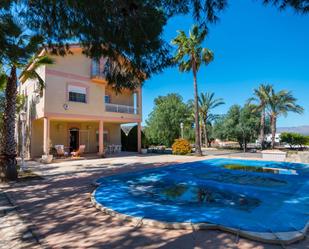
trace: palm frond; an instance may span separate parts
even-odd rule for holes
[[[42,55],[44,56],[33,57],[30,61],[29,64],[32,65],[30,69],[27,70],[35,70],[42,66],[47,65],[55,64],[54,63],[54,59],[53,59],[50,57],[46,55]]]
[[[198,99],[200,108],[200,113],[202,117],[205,122],[212,122],[213,115],[211,112],[212,110],[221,105],[225,104],[224,100],[221,98],[216,99],[215,97],[215,93],[211,92],[207,92],[205,93],[201,93]]]
[[[7,81],[7,75],[5,73],[1,73],[0,76],[0,91],[3,91],[5,88]]]
[[[186,61],[181,61],[179,64],[179,70],[182,72],[187,72],[191,70],[192,66],[192,61],[190,60]]]
[[[202,29],[200,33],[198,35],[196,39],[196,43],[199,44],[201,44],[204,40],[207,35],[207,30],[206,29]]]
[[[172,40],[172,44],[177,46],[177,50],[174,57],[174,62],[179,63],[179,67],[180,71],[189,71],[189,65],[188,61],[190,60],[191,68],[192,68],[194,62],[197,72],[202,64],[209,64],[214,58],[213,52],[206,48],[202,48],[201,45],[207,34],[206,29],[200,29],[197,25],[193,25],[189,32],[189,36],[186,35],[184,31],[178,31],[177,37]],[[186,58],[186,60],[183,59]]]
[[[22,74],[25,78],[26,79],[36,80],[38,81],[40,93],[42,93],[42,92],[45,87],[45,82],[37,72],[37,69],[41,67],[41,66],[53,64],[54,62],[54,61],[51,57],[44,55],[45,56],[34,57],[31,59],[30,64],[31,65],[29,69],[25,70]]]
[[[297,99],[293,96],[292,92],[286,90],[282,90],[277,93],[276,93],[274,89],[272,89],[271,92],[268,97],[269,97],[269,112],[274,116],[282,115],[287,116],[288,112],[294,112],[300,114],[304,113],[304,108],[297,104],[296,103]]]
[[[212,51],[206,48],[203,48],[202,53],[202,59],[205,64],[208,64],[214,60],[214,55]]]
[[[44,40],[42,36],[40,35],[33,35],[35,36],[27,37],[27,40],[26,37],[25,37],[19,40],[22,40],[20,41],[29,40],[28,44],[25,47],[25,51],[30,54],[34,52],[32,51],[36,51],[39,47],[39,46],[43,44],[43,40]]]

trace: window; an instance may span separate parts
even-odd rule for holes
[[[105,100],[104,98],[105,102],[106,103],[110,103],[110,96],[109,95],[105,95]]]
[[[69,101],[75,102],[86,103],[87,101],[87,89],[84,87],[69,85],[68,87],[69,97]]]

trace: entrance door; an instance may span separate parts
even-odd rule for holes
[[[79,146],[79,129],[75,128],[73,128],[69,130],[70,136],[70,151],[74,151],[78,150]]]

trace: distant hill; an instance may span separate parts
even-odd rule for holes
[[[299,133],[305,135],[309,135],[309,125],[305,125],[307,126],[290,127],[278,127],[277,131],[278,133],[287,132],[292,132]]]

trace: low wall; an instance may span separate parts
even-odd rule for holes
[[[286,161],[291,162],[305,163],[309,163],[309,152],[307,151],[303,152],[288,153],[287,156]]]
[[[279,162],[287,160],[286,159],[286,154],[288,153],[278,150],[264,150],[261,152],[263,160],[272,161],[279,161]]]

